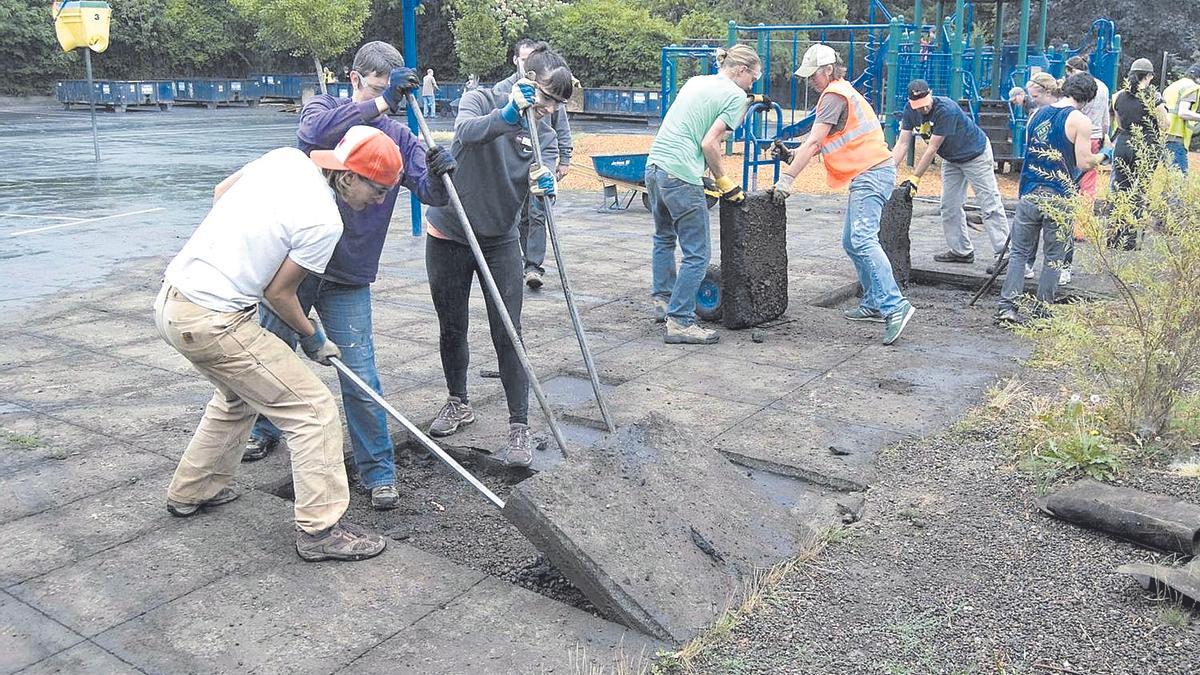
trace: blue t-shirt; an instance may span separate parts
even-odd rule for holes
[[[928,115],[924,115],[919,111],[910,107],[906,107],[901,120],[901,129],[913,131],[927,138],[932,134],[945,137],[937,153],[945,162],[962,163],[974,159],[984,152],[987,144],[987,137],[979,126],[973,122],[951,98],[936,95]]]

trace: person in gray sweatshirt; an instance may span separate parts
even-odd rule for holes
[[[490,331],[509,411],[508,443],[497,459],[510,466],[528,466],[532,459],[528,421],[528,377],[507,334],[499,312],[506,310],[519,333],[522,304],[522,253],[518,239],[518,217],[527,199],[553,196],[557,185],[551,169],[557,160],[556,138],[548,123],[549,116],[572,95],[574,79],[564,59],[543,44],[531,52],[524,67],[535,74],[534,79],[518,78],[508,96],[497,96],[491,89],[478,89],[464,93],[459,106],[451,152],[458,164],[452,180],[505,305],[498,308],[485,292]],[[431,294],[440,327],[440,352],[449,398],[431,425],[430,435],[446,437],[476,419],[467,393],[468,347],[468,304],[473,278],[479,272],[462,223],[451,207],[432,207],[427,214],[426,262]],[[533,146],[527,128],[527,109],[536,113],[543,164],[534,168]]]
[[[524,282],[530,289],[537,290],[543,285],[544,265],[546,250],[546,218],[540,200],[533,199],[527,201],[522,211],[519,226],[519,238],[524,257]],[[555,179],[561,181],[569,172],[573,151],[573,144],[566,106],[561,106],[548,118],[557,140],[557,164],[555,168]],[[510,77],[493,85],[493,93],[499,96],[508,96],[515,82],[523,76],[519,69],[533,51],[545,43],[522,37],[514,46],[513,64],[518,68]]]

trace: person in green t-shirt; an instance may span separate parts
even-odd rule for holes
[[[655,226],[653,241],[653,298],[657,320],[666,323],[664,341],[669,344],[712,344],[719,341],[719,333],[696,325],[695,296],[706,273],[710,257],[709,217],[703,178],[706,168],[710,171],[723,198],[733,202],[744,201],[742,189],[721,169],[721,144],[726,134],[738,126],[747,108],[747,93],[762,74],[760,59],[754,49],[744,45],[736,45],[728,49],[717,49],[716,59],[719,69],[718,74],[693,77],[682,87],[663,120],[648,157],[645,179]],[[677,243],[683,256],[677,273],[674,253]]]

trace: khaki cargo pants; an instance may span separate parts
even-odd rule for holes
[[[349,495],[342,450],[342,430],[332,393],[285,343],[258,325],[256,307],[237,312],[216,312],[196,305],[166,283],[155,302],[156,323],[161,337],[194,365],[217,388],[198,427],[182,457],[168,489],[168,499],[184,503],[202,503],[232,483],[257,413],[266,416],[281,430],[291,452],[296,524],[308,534],[332,527],[346,511]]]

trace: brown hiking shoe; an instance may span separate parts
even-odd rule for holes
[[[211,498],[203,502],[196,504],[192,504],[180,502],[169,499],[167,501],[167,509],[170,514],[177,517],[188,517],[197,514],[202,508],[216,506],[228,503],[233,501],[240,497],[239,493],[235,492],[231,487],[224,488]]]
[[[386,547],[386,540],[380,535],[348,521],[342,520],[326,530],[313,534],[297,531],[296,548],[299,557],[308,562],[331,560],[357,561],[371,558],[383,552]]]

